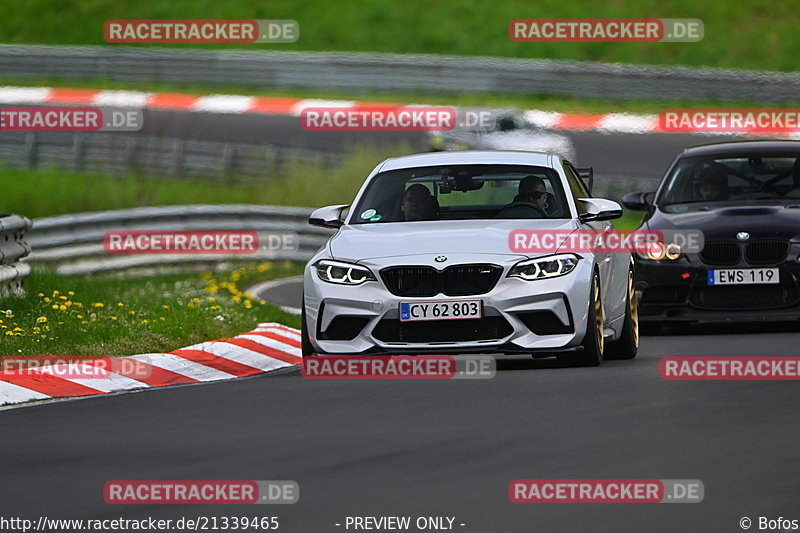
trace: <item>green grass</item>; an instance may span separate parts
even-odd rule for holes
[[[800,39],[796,38],[796,23],[800,7],[795,1],[751,0],[729,0],[725,2],[699,2],[695,0],[613,0],[601,3],[591,0],[536,0],[506,0],[502,2],[471,0],[428,1],[362,0],[313,1],[275,0],[265,2],[250,0],[172,0],[168,2],[96,0],[80,2],[65,0],[33,0],[26,2],[0,2],[0,42],[12,43],[75,44],[104,44],[102,29],[104,21],[115,18],[248,19],[290,18],[300,22],[300,40],[293,44],[238,45],[249,49],[359,51],[448,54],[584,60],[672,65],[676,64],[794,71],[800,56]],[[698,43],[515,43],[509,39],[506,27],[513,18],[544,18],[548,17],[571,18],[598,17],[637,17],[700,18],[705,22],[705,39]],[[199,45],[203,47],[230,48],[234,45]]]
[[[299,327],[299,318],[270,305],[251,298],[241,291],[260,281],[302,273],[302,266],[294,263],[271,263],[245,264],[232,271],[194,275],[172,274],[143,279],[63,277],[46,270],[36,270],[26,281],[27,296],[0,298],[0,355],[96,355],[121,356],[142,353],[169,351],[208,340],[231,337],[250,330],[260,322],[280,322],[293,327]]]
[[[280,175],[272,176],[263,183],[249,184],[234,184],[217,181],[148,178],[135,176],[115,177],[99,174],[77,174],[54,170],[20,170],[0,167],[0,181],[3,185],[4,195],[0,202],[0,212],[23,214],[31,219],[72,213],[118,209],[145,206],[200,204],[233,204],[237,203],[313,207],[351,203],[365,178],[377,163],[388,157],[414,152],[407,145],[379,148],[363,147],[353,150],[340,167],[330,168],[318,163],[291,162]],[[614,224],[618,227],[636,227],[642,215],[638,213],[628,213]],[[48,194],[42,195],[41,190],[47,190]]]
[[[263,182],[244,184],[184,179],[165,179],[130,176],[117,178],[99,174],[78,174],[53,170],[21,170],[0,167],[0,181],[4,190],[0,202],[0,212],[10,212],[22,214],[31,218],[78,212],[116,209],[143,206],[190,204],[222,204],[241,203],[294,206],[318,206],[351,202],[370,171],[384,158],[415,152],[410,147],[401,144],[390,147],[376,148],[363,146],[352,150],[341,166],[329,168],[320,163],[296,161],[289,162],[279,174],[263,178]]]

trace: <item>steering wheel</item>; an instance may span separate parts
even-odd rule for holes
[[[519,201],[515,201],[502,208],[500,212],[510,208],[519,207],[530,208],[537,212],[540,218],[549,218],[549,216],[543,208],[537,204],[529,202]]]

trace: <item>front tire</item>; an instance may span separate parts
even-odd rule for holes
[[[632,269],[628,275],[627,299],[624,322],[622,332],[620,338],[616,341],[609,343],[604,355],[604,359],[616,360],[632,359],[636,357],[638,351],[639,339],[638,303],[635,295],[633,281],[634,275]]]
[[[592,280],[588,313],[587,327],[584,339],[581,345],[583,349],[575,354],[565,354],[558,357],[559,362],[574,366],[597,366],[602,362],[605,344],[603,335],[604,323],[604,316],[601,297],[599,275],[595,273]]]

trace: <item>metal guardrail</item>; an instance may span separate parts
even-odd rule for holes
[[[709,68],[671,67],[537,59],[329,52],[296,52],[194,49],[190,50],[116,46],[76,46],[0,45],[0,71],[5,78],[35,80],[48,79],[201,84],[211,86],[244,86],[275,89],[299,88],[356,92],[382,92],[423,91],[427,93],[454,94],[469,92],[537,94],[610,100],[703,101],[715,100],[790,103],[800,101],[800,74]]]
[[[57,168],[79,172],[88,171],[120,176],[132,173],[144,176],[209,179],[222,179],[239,182],[252,182],[274,174],[290,161],[315,161],[330,166],[342,161],[343,154],[336,152],[323,152],[300,148],[175,138],[166,138],[119,132],[109,133],[94,132],[88,133],[4,132],[0,144],[0,160],[9,167],[22,168]]]
[[[22,284],[24,279],[30,272],[30,265],[19,261],[30,253],[30,246],[23,238],[25,233],[31,226],[31,222],[28,218],[18,215],[0,215],[0,296],[17,295],[23,292]]]
[[[54,265],[60,274],[66,275],[135,270],[145,274],[177,268],[205,269],[236,259],[283,260],[306,261],[326,242],[332,231],[307,225],[312,209],[289,207],[234,204],[230,205],[197,205],[146,207],[100,212],[82,213],[35,219],[27,238],[33,252],[26,260],[34,263]],[[146,254],[124,255],[108,254],[102,244],[105,233],[116,230],[144,230],[169,231],[192,230],[221,231],[254,231],[261,235],[281,233],[295,233],[299,237],[297,250],[262,250],[246,255],[224,254]]]

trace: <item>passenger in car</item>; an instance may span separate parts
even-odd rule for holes
[[[410,186],[405,192],[403,196],[402,209],[405,220],[409,221],[420,220],[430,220],[438,217],[439,207],[438,202],[424,185],[418,183]]]

